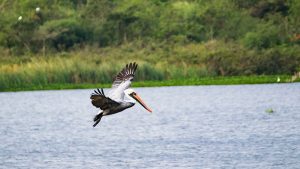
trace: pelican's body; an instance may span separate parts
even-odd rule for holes
[[[130,101],[120,101],[118,102],[119,104],[115,106],[113,106],[109,108],[104,110],[103,112],[103,116],[109,115],[121,112],[122,111],[135,105],[135,101],[130,99],[131,98],[126,95],[129,100]]]
[[[122,102],[118,105],[120,106],[113,107],[112,109],[107,109],[107,110],[103,112],[103,116],[109,115],[121,112],[122,111],[135,105],[135,103],[127,102]]]
[[[135,105],[136,101],[138,101],[144,108],[150,112],[152,112],[150,108],[148,108],[142,100],[136,93],[134,90],[129,88],[134,77],[136,69],[137,69],[137,64],[135,63],[129,63],[131,64],[127,64],[125,68],[117,75],[113,83],[112,89],[108,97],[105,96],[103,89],[99,90],[99,89],[93,91],[96,92],[91,95],[91,97],[92,103],[95,107],[100,108],[99,114],[95,116],[94,120],[95,124],[93,126],[95,127],[100,121],[103,115],[104,116],[105,116],[121,112],[122,111]]]
[[[118,106],[114,107],[110,108],[112,109],[107,109],[103,111],[104,112],[100,111],[99,113],[101,113],[102,112],[102,116],[112,115],[113,114],[118,113],[122,111],[135,105],[135,103],[125,102],[121,102]]]

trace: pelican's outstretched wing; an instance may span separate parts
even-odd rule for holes
[[[101,109],[102,110],[108,109],[112,107],[119,106],[117,105],[121,104],[113,100],[108,97],[106,97],[102,88],[101,87],[101,91],[98,89],[93,91],[96,93],[92,93],[91,97],[89,98],[92,100],[92,104],[96,107]]]
[[[110,95],[111,98],[117,101],[121,101],[124,100],[124,90],[128,89],[130,87],[131,83],[131,82],[134,78],[136,69],[137,69],[138,65],[134,62],[135,63],[130,63],[126,65],[126,67],[122,69],[114,79],[112,86],[112,89]]]
[[[126,65],[126,67],[122,69],[114,79],[112,87],[115,88],[116,88],[121,84],[126,81],[132,81],[135,75],[135,72],[138,66],[135,62],[134,63],[130,63]]]

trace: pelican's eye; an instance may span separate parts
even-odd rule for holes
[[[131,97],[135,96],[136,94],[137,93],[133,92],[129,94]]]

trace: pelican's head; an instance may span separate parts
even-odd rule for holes
[[[152,110],[148,107],[146,105],[141,98],[134,90],[130,88],[130,89],[125,90],[124,93],[129,96],[135,100],[147,110],[147,111],[152,112]]]

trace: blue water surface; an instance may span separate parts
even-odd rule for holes
[[[0,93],[0,168],[52,168],[56,169],[67,168],[135,168],[139,169],[148,168],[238,168],[284,168],[300,168],[300,83],[286,84],[247,85],[215,86],[160,87],[148,88],[135,88],[136,91],[153,110],[152,114],[137,105],[118,114],[104,117],[96,128],[92,127],[93,123],[92,119],[98,110],[91,105],[89,98],[92,90],[71,90],[20,92],[8,92]],[[109,89],[105,89],[106,94]]]

